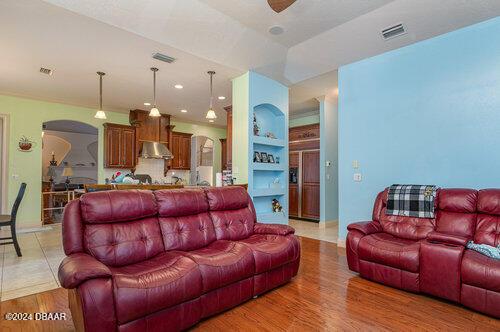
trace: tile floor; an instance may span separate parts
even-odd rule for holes
[[[8,245],[0,246],[0,300],[3,301],[49,290],[60,287],[57,277],[58,266],[65,256],[62,248],[61,225],[48,227],[42,231],[18,234],[18,238],[23,256],[18,258],[13,245]],[[11,232],[7,229],[0,232],[1,236],[9,236]]]
[[[289,225],[295,228],[296,232],[295,233],[296,235],[325,241],[335,243],[337,243],[338,237],[338,222],[330,222],[326,224],[326,227],[321,227],[319,223],[310,222],[299,220],[289,219]]]
[[[65,256],[62,248],[61,225],[53,225],[41,231],[29,233],[17,234],[23,256],[18,258],[12,245],[0,246],[0,302],[11,299],[54,289],[60,287],[57,275],[59,264]],[[296,235],[337,243],[338,223],[328,224],[326,228],[321,228],[318,223],[295,220],[290,220],[289,224],[296,229]],[[10,235],[10,230],[1,230],[0,237]]]

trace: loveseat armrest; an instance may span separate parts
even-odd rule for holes
[[[105,265],[90,255],[83,253],[75,253],[65,258],[60,264],[58,272],[58,276],[61,286],[68,289],[75,288],[88,279],[111,277],[111,270]]]
[[[469,238],[457,235],[448,234],[435,231],[432,232],[427,235],[427,241],[433,243],[438,243],[454,245],[466,247],[468,240],[469,242]]]
[[[284,236],[289,234],[293,234],[295,233],[295,229],[289,225],[277,224],[276,224],[254,223],[254,233],[257,234],[263,234],[282,235]]]
[[[360,232],[365,235],[370,235],[370,234],[382,232],[382,228],[380,224],[377,222],[372,221],[366,222],[358,222],[349,224],[347,228],[350,231],[354,230]]]

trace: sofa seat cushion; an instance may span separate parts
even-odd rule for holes
[[[201,295],[202,291],[202,280],[200,271],[196,263],[187,257],[177,253],[164,252],[148,260],[130,265],[112,269],[112,274],[116,309],[117,319],[122,324],[172,306],[188,301]]]
[[[359,241],[358,250],[359,259],[384,265],[411,272],[419,272],[419,258],[420,242],[416,241],[399,238],[386,233],[376,233],[364,237]]]
[[[493,291],[500,292],[500,260],[496,260],[471,250],[466,250],[463,256],[462,263],[462,282],[466,284],[474,286]]]
[[[251,250],[243,245],[236,242],[222,240],[218,240],[203,248],[187,252],[177,252],[188,257],[197,263],[201,272],[203,289],[204,293],[244,279],[254,275],[254,262]]]
[[[237,242],[247,246],[252,250],[255,263],[255,273],[259,274],[273,269],[295,260],[299,258],[300,254],[300,245],[298,239],[292,234],[287,236],[267,234],[255,234],[245,239]]]

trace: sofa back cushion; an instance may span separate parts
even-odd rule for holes
[[[157,216],[157,204],[152,191],[136,190],[129,191],[110,191],[87,193],[80,198],[81,221],[83,230],[83,244],[84,250],[106,265],[111,266],[122,266],[146,260],[164,251],[164,247]]]
[[[248,194],[244,188],[239,186],[230,186],[232,187],[213,188],[209,188],[205,190],[209,206],[209,213],[214,225],[217,240],[239,240],[244,239],[253,234],[253,228],[256,221],[256,216],[253,204]]]
[[[122,221],[129,221],[156,215],[158,211],[156,202],[153,193],[148,190],[113,190],[109,191],[104,191],[85,194],[80,199],[82,219],[87,224],[97,223],[114,223]]]
[[[375,204],[374,215],[375,213],[375,209],[380,209],[379,220],[380,223],[384,232],[395,236],[399,238],[415,240],[425,239],[429,233],[433,231],[435,227],[435,218],[421,218],[402,216],[387,215],[386,212],[387,208],[388,190],[386,189],[382,195],[382,204]]]
[[[485,189],[479,191],[477,208],[478,212],[477,222],[474,240],[477,243],[485,244],[493,246],[498,246],[500,243],[500,189]]]
[[[443,233],[463,236],[472,239],[475,231],[477,216],[476,210],[478,195],[478,191],[471,189],[440,189],[438,195],[438,208],[436,220],[436,231]]]
[[[184,250],[182,251],[194,250],[206,246],[216,240],[214,226],[208,212],[209,207],[205,193],[202,189],[181,189],[177,190],[160,190],[154,192],[158,205],[159,213],[159,223],[164,244],[165,250]]]

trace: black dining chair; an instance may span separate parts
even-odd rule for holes
[[[19,190],[17,197],[15,201],[10,215],[0,215],[0,227],[6,226],[10,226],[11,232],[11,237],[4,237],[0,238],[0,241],[7,240],[12,240],[12,242],[4,242],[0,243],[2,245],[13,244],[16,250],[17,256],[21,257],[22,256],[20,248],[17,240],[16,229],[16,218],[19,207],[24,195],[26,187],[26,183],[22,183]]]

